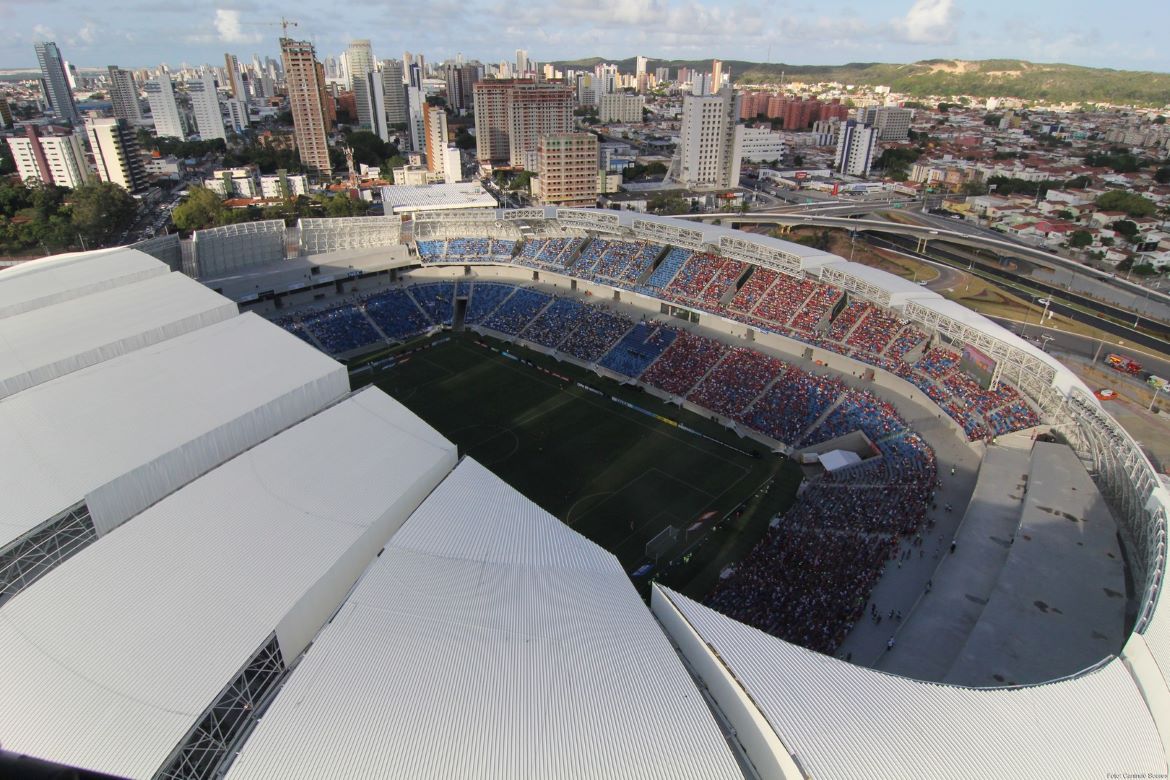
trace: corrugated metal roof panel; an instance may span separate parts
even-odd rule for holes
[[[0,548],[77,502],[90,497],[95,524],[106,530],[219,463],[304,418],[348,392],[349,384],[344,367],[254,314],[245,314],[74,372],[0,401],[0,440],[10,444],[20,457],[7,458],[0,472],[0,495],[4,496],[4,510],[0,517]]]
[[[547,514],[475,462],[465,458],[392,539],[332,623],[316,639],[228,773],[230,779],[350,777],[605,778],[742,778],[741,772],[702,697],[615,558]]]
[[[105,290],[0,320],[0,399],[79,369],[234,316],[238,313],[235,304],[181,274],[170,273],[165,275]]]
[[[396,423],[411,413],[381,392],[371,388],[253,448],[149,508],[14,597],[0,613],[0,692],[0,738],[7,750],[133,779],[150,777],[217,694],[275,628],[288,659],[302,651],[295,641],[320,629],[383,543],[455,464],[455,448],[427,442]]]
[[[0,273],[0,319],[82,296],[169,273],[169,267],[141,251],[125,248],[55,256],[26,262]]]
[[[782,742],[813,778],[1040,778],[1151,777],[1166,772],[1166,761],[1154,722],[1124,663],[1116,660],[1085,676],[1051,684],[1015,689],[984,690],[938,685],[876,672],[789,644],[724,616],[663,587],[663,591],[754,700]]]

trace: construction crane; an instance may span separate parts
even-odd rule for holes
[[[290,26],[295,27],[299,26],[297,21],[287,19],[281,15],[280,22],[245,22],[240,24],[247,26],[260,26],[271,27],[279,25],[282,30],[282,38],[288,38],[287,31]]]

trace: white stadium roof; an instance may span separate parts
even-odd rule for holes
[[[0,692],[0,731],[5,749],[83,768],[130,778],[152,778],[228,683],[275,631],[285,665],[297,657],[338,607],[350,587],[396,529],[455,464],[455,448],[432,431],[424,432],[410,411],[379,391],[370,388],[261,444],[160,501],[18,594],[0,612]]]
[[[141,251],[125,248],[117,248],[92,252],[61,255],[20,264],[3,271],[0,287],[0,319],[111,288],[169,273],[170,269],[163,263]]]
[[[0,399],[70,372],[237,315],[237,305],[181,274],[169,274],[115,287],[0,319]]]
[[[527,500],[476,462],[465,459],[401,528],[292,675],[230,769],[229,779],[342,777],[605,778],[739,778],[743,776],[707,705],[615,558]]]
[[[20,456],[6,459],[0,477],[5,510],[0,519],[0,548],[84,499],[99,534],[105,533],[145,507],[227,459],[311,415],[349,392],[349,381],[344,367],[255,315],[245,314],[60,377],[0,401],[0,441],[8,442]]]
[[[981,690],[928,683],[866,669],[790,644],[729,618],[679,594],[656,586],[653,608],[694,666],[711,663],[753,703],[785,750],[808,776],[822,778],[1042,778],[1163,777],[1168,769],[1159,732],[1139,689],[1124,663],[1116,659],[1083,676],[1056,683],[1013,689]],[[718,672],[708,672],[703,681],[716,688]],[[688,649],[686,636],[691,632],[700,640]],[[683,620],[670,620],[673,609]]]

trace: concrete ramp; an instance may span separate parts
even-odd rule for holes
[[[1126,591],[1123,562],[1115,522],[1101,495],[1073,451],[1067,445],[1038,442],[1032,451],[1031,475],[1020,524],[994,588],[980,618],[944,680],[954,684],[977,686],[1036,683],[1082,670],[1110,654],[1119,653],[1125,640]]]
[[[966,645],[995,589],[1020,522],[1025,490],[1029,480],[1029,451],[1015,447],[991,446],[987,449],[980,468],[974,492],[956,535],[954,553],[945,545],[928,593],[924,593],[897,633],[897,652],[884,654],[874,668],[925,680],[943,681]]]

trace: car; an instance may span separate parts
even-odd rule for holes
[[[927,285],[927,281],[923,280],[920,280],[915,283],[920,286],[925,286]]]
[[[1039,298],[1035,301],[1038,303],[1046,306],[1051,304],[1051,300],[1046,297],[1042,298]]]

